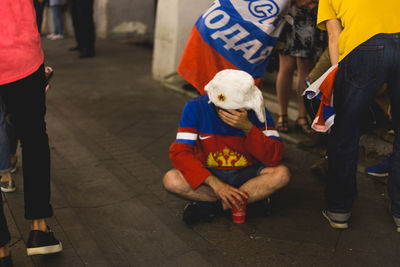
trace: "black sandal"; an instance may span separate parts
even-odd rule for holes
[[[284,115],[279,115],[278,120],[276,125],[276,129],[280,132],[287,133],[289,132],[288,118],[287,114],[282,114]]]
[[[313,131],[310,127],[307,117],[303,116],[299,116],[296,120],[296,128],[303,131],[304,133],[309,134],[313,132]],[[303,122],[305,123],[300,123],[301,120],[305,121]]]

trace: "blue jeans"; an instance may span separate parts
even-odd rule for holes
[[[7,121],[6,126],[6,130],[8,137],[10,145],[10,155],[15,155],[16,153],[18,142],[18,138],[15,129],[13,125],[10,125]]]
[[[39,2],[38,0],[34,0],[34,6],[36,13],[36,20],[39,32],[39,33],[41,32],[43,17],[43,13],[45,5],[45,2]]]
[[[51,6],[52,13],[54,26],[54,34],[63,34],[62,16],[62,11],[61,13],[62,5],[54,5],[56,6]]]
[[[1,99],[0,97],[0,175],[4,173],[8,172],[11,170],[10,157],[10,144],[6,129],[5,112],[5,108]]]
[[[353,202],[357,194],[357,187],[356,182],[358,147],[361,127],[368,107],[372,102],[377,92],[382,85],[387,81],[392,107],[392,114],[395,133],[395,139],[389,174],[388,188],[392,203],[392,212],[393,216],[400,218],[400,144],[399,137],[400,115],[400,33],[394,34],[378,34],[357,47],[339,63],[339,67],[334,84],[334,107],[336,115],[328,146],[329,166],[328,182],[325,194],[327,211],[349,217]]]
[[[0,96],[0,175],[7,172],[11,170],[10,157],[10,147],[8,137],[6,132],[5,109]],[[8,243],[11,239],[10,234],[8,230],[6,221],[3,208],[2,197],[0,193],[0,247],[2,247]]]

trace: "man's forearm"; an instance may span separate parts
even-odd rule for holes
[[[339,46],[338,44],[340,35],[342,31],[341,21],[337,19],[334,19],[326,21],[326,27],[328,32],[329,40],[329,51],[331,64],[334,65],[338,63],[339,59]]]
[[[330,37],[329,42],[329,51],[331,64],[332,66],[337,64],[339,59],[339,53],[338,44],[337,40],[332,40]]]
[[[217,182],[218,184],[219,180],[217,177],[216,177],[212,175],[208,176],[204,181],[204,183],[212,188],[214,188]]]

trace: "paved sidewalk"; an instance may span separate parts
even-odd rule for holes
[[[151,78],[152,51],[149,47],[131,44],[116,40],[99,41],[96,58],[80,60],[75,53],[66,51],[74,44],[72,38],[59,41],[43,40],[46,57],[46,63],[54,68],[55,73],[47,99],[47,123],[52,154],[52,199],[55,215],[49,222],[66,249],[59,255],[26,257],[25,244],[29,230],[29,224],[24,218],[21,169],[16,174],[17,192],[6,195],[6,214],[12,234],[12,250],[15,266],[209,266],[400,266],[400,239],[388,210],[387,190],[382,184],[361,173],[358,178],[359,195],[354,207],[349,230],[339,231],[331,229],[322,217],[324,183],[311,174],[309,166],[320,157],[320,150],[302,151],[292,142],[285,141],[286,151],[284,162],[292,171],[292,180],[289,186],[282,192],[275,212],[270,217],[252,217],[243,225],[234,225],[228,218],[222,217],[208,223],[187,227],[181,220],[184,201],[166,193],[161,184],[162,174],[171,167],[168,157],[168,147],[174,139],[182,108],[189,97],[166,88]]]

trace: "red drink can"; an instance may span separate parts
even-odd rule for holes
[[[242,198],[242,200],[239,200],[235,199],[237,204],[238,204],[239,208],[236,208],[233,204],[231,209],[232,213],[232,219],[233,223],[238,224],[242,224],[245,222],[246,212],[247,200],[246,198]]]

